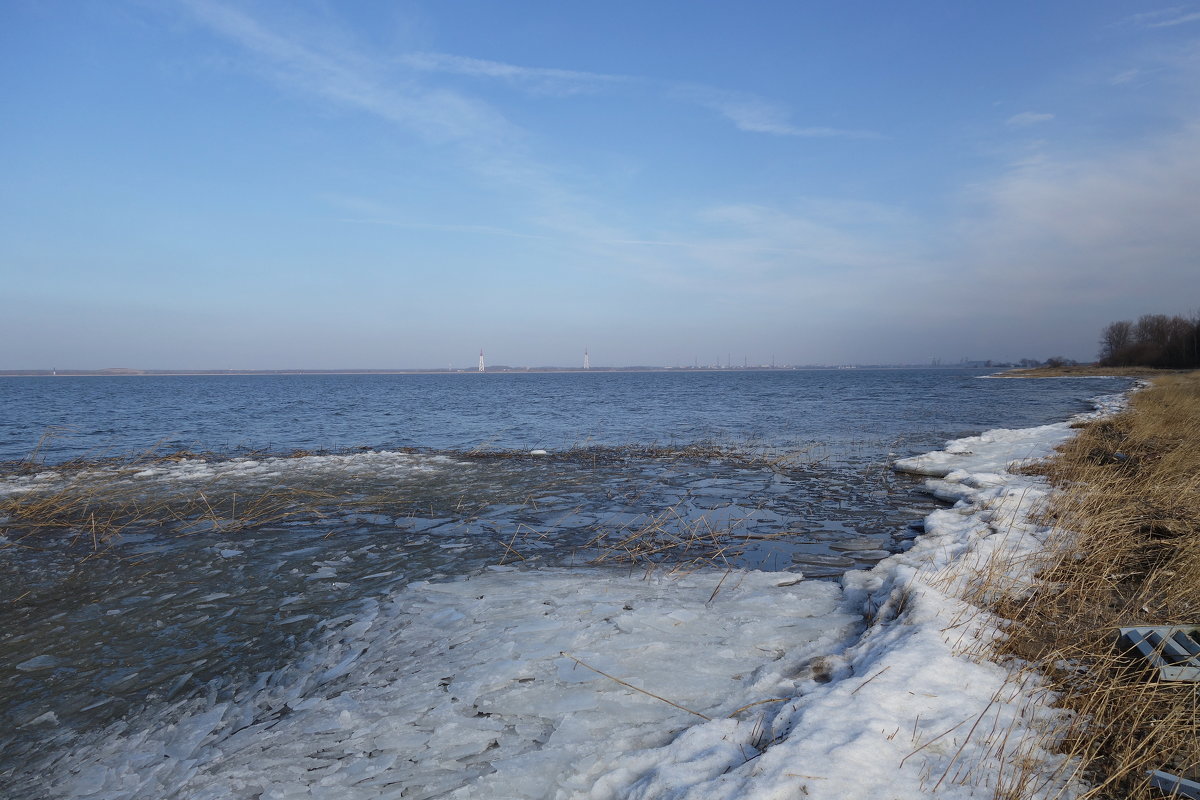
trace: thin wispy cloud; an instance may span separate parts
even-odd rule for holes
[[[1200,11],[1191,6],[1175,6],[1154,11],[1135,14],[1125,18],[1126,23],[1146,28],[1159,28],[1172,27],[1196,22],[1200,22]]]
[[[251,69],[293,93],[318,97],[342,107],[375,116],[437,143],[452,142],[475,177],[503,188],[524,214],[523,225],[474,224],[471,219],[424,219],[363,201],[334,203],[350,213],[337,218],[344,224],[518,239],[554,239],[571,247],[578,261],[595,270],[619,275],[639,286],[653,285],[696,294],[730,291],[768,303],[802,292],[836,301],[846,274],[865,274],[886,269],[896,258],[894,241],[885,247],[847,220],[829,220],[816,213],[743,204],[714,207],[690,220],[622,225],[606,221],[621,215],[604,212],[533,154],[534,136],[505,117],[500,108],[469,92],[470,84],[446,85],[436,79],[441,75],[504,83],[525,92],[566,96],[590,93],[657,95],[664,101],[706,108],[747,133],[800,138],[878,138],[874,132],[795,124],[785,107],[752,94],[717,89],[708,86],[544,67],[531,67],[441,53],[377,54],[314,29],[285,28],[211,0],[184,0],[196,21],[241,50]]]
[[[506,145],[524,134],[493,105],[460,91],[430,83],[436,75],[456,75],[484,81],[502,81],[524,91],[569,95],[589,92],[658,91],[665,100],[708,108],[745,132],[775,136],[876,138],[875,132],[796,124],[786,107],[753,94],[722,90],[703,85],[648,80],[633,76],[521,65],[435,52],[418,52],[372,59],[356,48],[310,35],[285,34],[272,25],[211,0],[186,0],[186,5],[201,23],[250,54],[262,72],[295,92],[306,92],[383,118],[430,137],[467,143],[477,171],[512,186],[521,186],[542,210],[530,218],[531,232],[490,225],[448,224],[362,210],[342,220],[348,223],[516,238],[540,238],[546,232],[573,240],[581,247],[639,249],[647,255],[627,261],[681,286],[709,275],[696,286],[715,286],[735,275],[808,276],[812,273],[884,269],[896,259],[893,252],[864,238],[862,229],[843,220],[830,221],[810,214],[746,205],[732,205],[708,211],[702,224],[625,229],[601,221],[586,201],[565,186],[532,157]],[[1026,244],[1034,229],[1050,237],[1045,225],[1021,216],[1020,208],[1041,208],[1049,219],[1073,220],[1053,237],[1061,241],[1096,230],[1124,229],[1115,222],[1124,212],[1148,223],[1172,217],[1164,208],[1137,214],[1084,203],[1090,189],[1082,166],[1056,178],[1077,192],[1061,193],[1044,165],[1033,164],[993,191],[992,213],[997,221],[988,231],[1015,249],[1016,239]],[[1189,12],[1181,7],[1141,16],[1142,25],[1182,24]],[[1029,110],[1009,117],[1005,124],[1017,129],[1055,120],[1054,114]],[[1108,187],[1145,185],[1148,179],[1128,162],[1128,181],[1102,181]],[[902,240],[901,227],[882,221],[872,237]],[[743,287],[745,291],[760,291],[767,282]],[[1163,175],[1155,181],[1171,183],[1180,176]]]
[[[319,97],[340,107],[370,114],[413,132],[432,143],[455,143],[459,161],[480,181],[509,193],[514,207],[522,206],[532,236],[551,233],[580,247],[607,247],[606,242],[646,238],[604,220],[607,214],[563,177],[561,169],[543,163],[534,152],[535,135],[512,122],[498,107],[457,87],[443,85],[435,79],[440,75],[456,75],[486,81],[501,81],[528,92],[561,95],[657,91],[668,101],[682,101],[709,108],[746,132],[791,137],[871,137],[872,133],[792,125],[783,109],[751,95],[621,75],[520,65],[435,52],[415,52],[401,55],[381,54],[317,27],[297,28],[254,16],[214,0],[181,0],[193,19],[242,51],[251,69],[292,93]],[[367,212],[353,217],[373,224],[436,225],[439,220],[417,220]],[[484,225],[469,228],[474,233],[509,237],[503,229]],[[773,246],[765,242],[754,246],[763,251]]]
[[[452,143],[461,164],[477,179],[493,186],[500,186],[520,201],[545,210],[539,220],[551,219],[550,208],[560,221],[576,215],[560,232],[569,235],[592,224],[580,198],[553,175],[554,171],[529,154],[526,132],[512,122],[493,105],[458,91],[397,76],[391,59],[366,55],[368,51],[311,30],[280,32],[267,23],[213,0],[184,0],[196,20],[227,41],[241,48],[250,58],[250,68],[295,94],[320,97],[341,107],[373,115],[436,144]],[[477,62],[473,68],[485,71],[487,62]],[[469,65],[458,62],[459,69]]]
[[[900,210],[874,204],[814,200],[783,208],[747,203],[712,206],[698,212],[687,227],[664,231],[656,238],[614,240],[607,243],[626,261],[637,264],[643,280],[690,297],[737,297],[769,308],[787,307],[801,297],[811,302],[820,297],[832,307],[881,288],[900,263],[910,263],[917,259],[920,226]],[[848,280],[856,287],[852,293],[846,290]]]
[[[747,132],[796,137],[815,138],[843,137],[848,138],[879,138],[879,134],[869,131],[841,129],[824,126],[800,126],[791,122],[787,110],[776,104],[753,95],[719,90],[704,86],[680,85],[673,88],[671,93],[676,98],[696,104],[716,112],[730,121],[739,129]]]
[[[692,250],[717,251],[743,253],[781,253],[801,255],[812,255],[812,247],[792,246],[788,247],[772,245],[764,241],[744,241],[712,239],[708,240],[700,239],[671,241],[667,240],[611,239],[606,244],[687,249]]]
[[[1144,71],[1139,68],[1130,68],[1114,75],[1110,80],[1110,83],[1117,86],[1123,86],[1131,84],[1144,76]]]
[[[1055,115],[1050,113],[1022,112],[1008,118],[1005,123],[1011,127],[1028,127],[1055,119]]]
[[[453,74],[503,80],[540,93],[563,95],[598,91],[611,85],[631,81],[630,77],[564,69],[521,66],[507,63],[434,52],[405,53],[397,61],[410,68],[424,72]]]
[[[1192,297],[1200,286],[1194,267],[1194,255],[1200,247],[1200,229],[1193,209],[1200,182],[1200,125],[1193,125],[1171,134],[1079,159],[1066,154],[1022,165],[979,190],[981,216],[968,229],[966,252],[958,254],[957,263],[975,265],[973,280],[989,296],[1010,302],[1041,303],[1060,312],[1062,296],[1078,298],[1081,308],[1119,308],[1152,309],[1158,296]],[[1033,300],[1027,289],[1040,287]]]
[[[293,91],[321,96],[336,103],[370,113],[407,127],[427,137],[460,139],[484,135],[495,139],[513,131],[504,118],[486,105],[446,89],[428,89],[414,84],[404,85],[376,74],[372,64],[350,49],[331,45],[327,41],[313,42],[287,36],[237,9],[205,0],[185,0],[184,4],[196,19],[215,33],[239,46],[256,59],[256,66],[269,77]]]
[[[480,225],[445,224],[409,221],[384,218],[339,218],[339,222],[350,224],[370,225],[396,228],[461,233],[519,239],[548,240],[552,237],[542,235],[525,233],[492,226]]]
[[[791,123],[786,108],[751,94],[694,84],[651,81],[633,76],[541,67],[532,67],[441,53],[409,53],[399,58],[400,63],[417,70],[502,80],[538,93],[564,95],[614,90],[624,87],[654,87],[670,99],[700,106],[716,112],[744,132],[786,136],[821,138],[837,137],[854,138],[879,138],[878,134],[870,131],[841,129],[827,126],[802,126]]]

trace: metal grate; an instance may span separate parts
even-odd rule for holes
[[[1120,628],[1118,644],[1124,651],[1136,653],[1158,669],[1160,679],[1166,681],[1200,681],[1200,626],[1138,626]]]
[[[1165,794],[1186,798],[1190,800],[1200,800],[1200,783],[1158,770],[1154,770],[1149,772],[1151,785]]]

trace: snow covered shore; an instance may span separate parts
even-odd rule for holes
[[[1011,465],[1046,456],[1072,433],[1067,422],[1032,429],[990,432],[950,443],[945,450],[899,461],[896,468],[930,476],[929,489],[955,506],[931,513],[912,548],[835,583],[799,580],[791,573],[696,573],[678,578],[590,569],[492,569],[454,581],[416,583],[364,601],[357,613],[325,621],[322,634],[298,661],[280,670],[210,685],[204,694],[160,705],[77,741],[39,766],[41,795],[82,798],[184,797],[189,798],[734,798],[986,798],[1033,775],[1034,796],[1071,796],[1082,789],[1059,777],[1060,758],[1042,748],[1058,719],[1035,677],[981,659],[979,645],[998,634],[997,621],[967,600],[978,588],[981,569],[995,585],[1020,585],[1049,533],[1028,516],[1048,491],[1042,479],[1013,473]]]

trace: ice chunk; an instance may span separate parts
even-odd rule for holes
[[[33,672],[55,668],[59,663],[58,659],[53,656],[46,654],[42,654],[17,664],[16,669],[25,672]]]
[[[58,716],[52,711],[47,711],[22,724],[21,727],[52,726],[58,724]]]

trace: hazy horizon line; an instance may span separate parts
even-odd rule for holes
[[[103,375],[107,376],[170,375],[324,374],[480,374],[478,367],[293,367],[271,368],[143,368],[121,367],[93,368],[38,368],[0,369],[0,376],[34,376]],[[747,371],[811,369],[925,368],[936,369],[959,368],[982,368],[1011,365],[1017,363],[1003,360],[982,359],[947,363],[910,362],[879,362],[873,363],[839,362],[795,364],[702,364],[680,365],[631,364],[614,366],[592,365],[588,367],[576,366],[542,365],[519,366],[506,364],[488,365],[481,373],[514,372],[602,372],[625,371]]]

